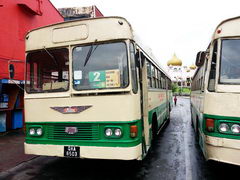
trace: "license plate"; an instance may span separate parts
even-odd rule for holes
[[[64,157],[80,157],[80,147],[72,146],[64,146]]]

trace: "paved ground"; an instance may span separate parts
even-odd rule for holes
[[[29,155],[25,155],[24,152],[23,144],[24,140],[24,134],[22,129],[17,129],[19,130],[14,130],[7,133],[1,133],[0,136],[0,172],[7,170],[25,161],[27,161],[35,157],[36,156]]]
[[[201,180],[230,179],[232,175],[238,174],[240,167],[216,162],[206,162],[203,157],[196,142],[194,133],[190,123],[189,98],[183,98],[178,99],[177,106],[173,108],[171,115],[171,119],[170,123],[159,135],[151,150],[145,160],[142,163],[121,161],[93,160],[71,159],[52,157],[38,157],[26,162],[24,162],[15,167],[1,173],[0,174],[0,179],[21,180],[67,180],[71,179],[92,180],[98,179],[111,180],[131,180],[135,179],[144,180]]]

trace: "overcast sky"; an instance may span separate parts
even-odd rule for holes
[[[183,65],[190,65],[195,63],[195,56],[198,51],[206,49],[211,39],[213,32],[218,24],[225,19],[237,16],[240,16],[240,0],[50,0],[57,8],[68,7],[79,7],[96,5],[101,12],[106,16],[120,16],[124,17],[132,24],[133,28],[148,47],[152,49],[153,53],[158,59],[159,63],[166,66],[167,61],[172,58],[173,54],[176,53],[177,57],[183,61]]]

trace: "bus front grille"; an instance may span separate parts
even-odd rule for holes
[[[98,140],[99,138],[99,126],[94,124],[49,124],[47,128],[47,135],[48,139],[55,140]],[[66,132],[66,128],[69,128],[67,127],[72,127],[77,128],[77,132],[70,134]]]

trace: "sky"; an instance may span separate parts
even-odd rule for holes
[[[177,57],[182,60],[183,65],[189,66],[195,63],[195,58],[198,51],[202,51],[206,49],[211,40],[212,35],[217,25],[224,20],[233,17],[240,16],[240,0],[50,0],[56,8],[69,7],[81,7],[95,5],[97,6],[104,16],[120,16],[125,18],[129,21],[133,28],[144,43],[150,48],[160,64],[167,66],[167,61],[171,59],[174,53],[176,53]]]

